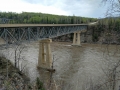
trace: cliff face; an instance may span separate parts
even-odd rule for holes
[[[81,35],[82,39],[82,42],[92,43],[96,43],[107,44],[120,44],[120,33],[119,33],[116,31],[109,31],[107,30],[103,31],[99,31],[91,29],[89,29],[86,33]]]
[[[120,33],[119,33],[115,31],[110,32],[104,31],[106,32],[100,34],[102,35],[99,37],[98,43],[109,44],[120,44]]]
[[[81,42],[84,43],[92,43],[93,42],[92,39],[92,34],[91,30],[87,30],[86,32],[82,33],[81,34]]]

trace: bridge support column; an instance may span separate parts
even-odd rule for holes
[[[52,59],[51,52],[50,43],[53,41],[51,39],[47,39],[45,40],[41,40],[39,43],[39,52],[38,63],[38,67],[44,68],[47,69],[51,69],[52,63]]]
[[[78,32],[74,32],[73,43],[72,45],[79,46],[81,46],[80,35],[81,32],[79,30]]]

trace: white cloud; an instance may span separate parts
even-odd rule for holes
[[[0,8],[1,10],[0,11],[5,11],[14,12],[18,12],[19,13],[23,11],[32,12],[37,12],[48,13],[55,14],[64,15],[68,15],[68,13],[63,10],[60,9],[53,6],[45,6],[39,3],[40,4],[34,4],[36,3],[31,4],[33,3],[28,3],[21,0],[9,0],[9,3],[8,0],[3,0],[0,4]]]
[[[102,14],[102,9],[101,7],[100,9],[100,1],[102,0],[8,0],[10,1],[6,0],[1,0],[0,5],[0,11],[18,12],[19,13],[23,11],[30,12],[37,12],[48,13],[52,14],[65,15],[73,15],[73,14],[78,16],[91,17],[100,17],[98,16]],[[97,10],[101,11],[101,12],[98,12]]]

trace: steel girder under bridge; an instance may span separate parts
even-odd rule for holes
[[[31,41],[40,40],[48,38],[51,38],[67,34],[72,33],[77,31],[86,30],[87,30],[87,26],[89,25],[85,24],[0,24],[0,37],[6,41],[6,43],[18,43],[24,41]]]

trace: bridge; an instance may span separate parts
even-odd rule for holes
[[[53,41],[49,38],[52,38],[67,34],[72,33],[74,33],[73,44],[71,45],[74,45],[81,46],[80,39],[80,35],[81,31],[87,30],[88,25],[92,25],[97,23],[95,21],[94,23],[86,24],[0,24],[0,39],[1,37],[4,41],[5,39],[6,44],[13,43],[20,43],[24,41],[38,41],[39,39],[39,53],[38,62],[38,66],[44,68],[51,69],[52,63],[52,57],[50,47],[50,43]]]
[[[13,43],[11,42],[17,43],[23,41],[42,40],[42,39],[51,38],[67,34],[72,33],[77,31],[86,30],[87,28],[87,24],[0,24],[0,37],[4,39],[6,42],[10,42]]]

